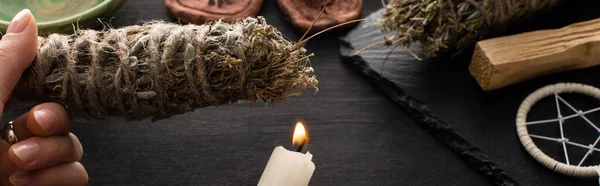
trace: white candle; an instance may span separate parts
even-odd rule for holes
[[[281,146],[277,146],[274,150],[268,162],[260,180],[257,186],[307,186],[309,183],[315,169],[315,165],[312,161],[312,155],[308,151],[306,154],[288,150]]]
[[[281,146],[277,146],[272,153],[260,180],[257,186],[307,186],[309,183],[315,169],[315,165],[312,161],[312,154],[309,152],[304,153],[288,150]],[[303,123],[298,122],[295,127],[292,144],[298,145],[300,150],[306,145],[308,138]]]

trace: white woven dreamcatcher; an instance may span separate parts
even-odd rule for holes
[[[541,88],[529,95],[522,103],[518,111],[516,121],[516,126],[518,135],[523,146],[531,156],[546,167],[559,173],[570,176],[585,177],[589,177],[600,176],[599,165],[589,166],[583,166],[583,164],[594,151],[600,152],[600,128],[587,118],[586,115],[600,111],[600,107],[589,110],[579,110],[569,103],[562,97],[558,94],[565,93],[578,93],[600,99],[600,89],[591,86],[575,83],[560,83]],[[598,132],[598,136],[592,144],[584,144],[569,140],[564,131],[563,126],[566,121],[573,118],[581,118]],[[556,118],[536,121],[527,121],[527,116],[532,106],[542,98],[554,95],[554,100],[558,114]],[[532,138],[557,142],[561,145],[564,152],[564,156],[565,162],[561,162],[553,159],[540,150],[532,140]],[[560,137],[551,137],[533,134],[529,134],[527,127],[529,125],[538,125],[540,124],[557,126],[560,130]],[[571,146],[583,148],[587,150],[587,152],[582,159],[576,162],[569,161],[569,153],[566,146]],[[560,105],[565,105],[569,108],[568,112],[561,110]],[[562,115],[566,113],[574,113],[576,114]]]

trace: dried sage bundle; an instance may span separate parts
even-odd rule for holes
[[[299,95],[301,89],[316,88],[318,83],[311,67],[307,65],[309,56],[304,48],[287,40],[272,26],[267,24],[263,17],[245,19],[229,24],[222,20],[202,25],[183,25],[161,22],[154,22],[117,29],[93,30],[78,30],[75,34],[67,35],[54,34],[39,38],[39,48],[37,57],[30,67],[23,75],[15,91],[15,95],[21,100],[51,101],[61,103],[69,109],[78,109],[97,117],[116,115],[131,119],[144,119],[150,117],[155,121],[194,110],[198,108],[232,103],[242,100],[253,102],[259,100],[268,101],[285,101],[286,97]]]
[[[427,56],[435,56],[442,51],[448,51],[452,53],[456,53],[473,46],[478,41],[490,33],[496,31],[506,25],[524,18],[542,10],[546,10],[555,6],[559,0],[391,0],[387,5],[378,24],[382,26],[383,31],[387,33],[394,32],[394,37],[385,43],[389,45],[393,44],[408,48],[411,42],[419,41],[422,45],[422,53]]]

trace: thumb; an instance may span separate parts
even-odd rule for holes
[[[29,10],[25,9],[18,13],[13,19],[8,27],[6,34],[0,39],[0,115],[3,111],[4,107],[6,104],[20,78],[22,73],[30,66],[36,56],[38,45],[38,33],[35,19]]]

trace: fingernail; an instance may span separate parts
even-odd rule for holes
[[[26,29],[29,24],[31,20],[31,12],[27,9],[25,9],[21,11],[16,15],[14,17],[10,24],[8,30],[7,28],[7,33],[19,33]]]
[[[24,186],[28,184],[31,180],[30,176],[27,173],[23,172],[17,172],[10,176],[9,181],[15,186]]]
[[[39,150],[39,146],[35,143],[31,141],[26,140],[16,144],[12,146],[13,151],[18,158],[25,163],[31,163],[35,158]]]
[[[40,126],[42,129],[49,133],[52,132],[53,129],[55,125],[57,118],[57,117],[56,113],[51,110],[47,109],[41,109],[40,110],[36,110],[33,114],[36,121]]]

